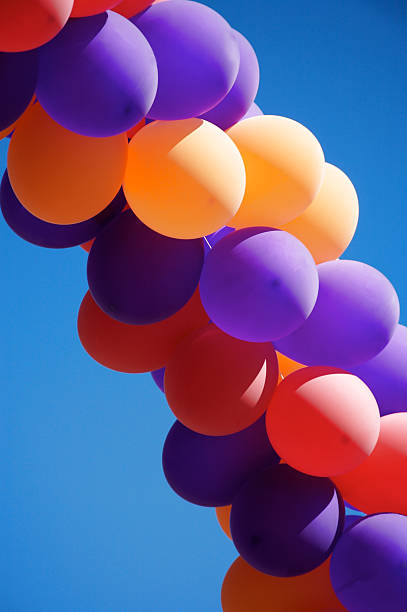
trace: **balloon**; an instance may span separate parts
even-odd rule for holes
[[[202,240],[178,240],[158,234],[147,227],[130,211],[125,211],[99,233],[89,254],[87,271],[89,287],[93,298],[105,313],[123,323],[141,325],[146,325],[160,321],[174,314],[188,302],[198,285],[203,261],[203,249]]]
[[[6,130],[16,122],[29,105],[34,95],[37,78],[38,62],[38,54],[35,52],[17,53],[0,53],[0,84],[2,93],[0,99],[0,131]]]
[[[315,612],[324,606],[336,611],[345,612],[345,608],[341,605],[334,592],[329,577],[329,560],[312,571],[303,575],[287,578],[281,578],[267,575],[256,570],[239,557],[230,567],[225,577],[222,588],[222,606],[223,612]]]
[[[3,130],[0,130],[0,140],[5,137],[11,138],[16,128],[24,118],[33,104],[36,102],[36,98],[35,94],[32,98],[30,103],[27,108],[19,118],[13,123]]]
[[[283,379],[287,376],[293,372],[297,370],[306,367],[300,364],[277,352],[277,356],[278,360],[280,374]]]
[[[146,121],[145,118],[140,121],[134,126],[131,129],[127,131],[127,135],[128,139],[130,139],[141,129],[146,125]]]
[[[397,514],[377,514],[360,520],[349,529],[344,532],[333,553],[330,569],[332,585],[338,597],[348,610],[355,612],[381,612],[386,610],[393,612],[405,612],[407,597],[407,517]]]
[[[205,309],[213,322],[225,332],[239,339],[254,342],[270,341],[285,336],[302,325],[313,309],[318,295],[318,273],[311,255],[301,242],[286,232],[265,228],[243,228],[225,237],[212,248],[205,261],[200,282],[201,299]]]
[[[66,225],[87,220],[99,213],[110,203],[119,191],[125,168],[127,156],[127,140],[125,134],[107,138],[91,138],[78,135],[60,126],[47,115],[37,102],[28,110],[23,118],[19,121],[10,143],[8,154],[8,173],[12,188],[22,205],[32,214],[47,222]]]
[[[37,88],[37,96],[41,104],[50,116],[62,126],[82,135],[96,137],[107,137],[126,132],[145,117],[155,97],[158,79],[156,63],[151,47],[141,32],[124,17],[111,11],[99,15],[70,21],[58,37],[41,50]]]
[[[207,255],[217,243],[224,237],[235,231],[234,229],[227,226],[225,226],[209,235],[204,237],[204,244],[205,254]]]
[[[259,85],[259,67],[257,58],[254,50],[245,37],[234,29],[234,35],[239,48],[240,58],[239,70],[235,81],[232,87],[226,96],[214,107],[205,113],[201,115],[201,118],[211,122],[224,130],[230,127],[240,120],[250,108],[257,93]]]
[[[39,246],[51,248],[64,248],[78,245],[96,236],[100,229],[115,217],[124,207],[126,203],[122,190],[120,190],[109,206],[93,218],[83,222],[69,225],[57,225],[40,220],[25,209],[16,197],[11,187],[6,170],[0,186],[0,202],[3,215],[7,223],[14,232],[26,241]]]
[[[389,342],[395,330],[399,317],[399,301],[394,288],[384,275],[369,265],[360,262],[348,260],[337,260],[320,264],[316,267],[319,274],[319,294],[313,311],[304,324],[290,335],[275,342],[275,346],[278,351],[303,364],[310,365],[327,365],[348,369],[377,355]]]
[[[74,0],[74,3],[71,15],[71,17],[83,17],[97,14],[105,11],[113,7],[119,3],[119,0]]]
[[[215,509],[218,522],[224,532],[230,539],[232,538],[230,530],[230,519],[231,505],[226,506],[215,507]]]
[[[128,18],[132,17],[137,14],[143,11],[151,5],[155,3],[150,0],[123,0],[114,7],[114,11],[119,13],[124,16]]]
[[[253,102],[246,113],[241,119],[241,121],[242,121],[249,118],[259,116],[264,114],[257,104]]]
[[[271,443],[284,461],[297,470],[316,476],[332,476],[349,471],[363,462],[373,451],[378,439],[380,426],[380,416],[376,400],[367,386],[356,376],[334,368],[323,366],[299,369],[285,378],[277,388],[271,400],[266,416],[267,430]]]
[[[314,258],[316,263],[337,259],[345,250],[350,243],[356,230],[359,212],[357,193],[349,178],[337,167],[327,163],[325,167],[325,172],[322,186],[310,206],[303,213],[281,228],[297,237],[310,251]]]
[[[304,211],[312,202],[320,189],[325,168],[323,151],[315,136],[304,126],[288,118],[268,115],[263,115],[240,121],[228,130],[229,135],[237,146],[243,158],[246,167],[247,185],[242,205],[229,225],[237,228],[255,226],[263,226],[278,227],[290,221]]]
[[[192,332],[208,323],[208,318],[201,304],[198,291],[196,291],[189,301],[178,312],[166,319],[149,325],[128,325],[115,320],[104,313],[94,301],[89,292],[85,295],[80,308],[78,318],[78,330],[81,343],[91,357],[106,367],[122,372],[134,373],[147,372],[165,366],[179,342]]]
[[[158,388],[163,392],[164,392],[164,381],[165,367],[162,367],[151,372],[152,377]]]
[[[94,242],[94,239],[91,240],[86,242],[80,245],[82,249],[89,253]]]
[[[199,434],[187,428],[178,421],[173,425],[165,441],[163,452],[163,470],[168,483],[177,494],[192,503],[204,506],[224,506],[230,504],[241,486],[255,473],[279,462],[279,458],[270,444],[267,435],[263,416],[251,426],[237,433],[224,436],[210,436]]]
[[[407,515],[407,489],[405,484],[407,469],[407,412],[386,415],[381,418],[380,432],[378,442],[372,454],[360,466],[348,473],[335,477],[335,483],[338,487],[345,500],[360,510],[369,514],[381,512],[393,512]]]
[[[244,484],[233,499],[230,522],[233,541],[239,553],[252,567],[267,574],[283,577],[288,577],[306,573],[321,565],[330,555],[343,528],[344,514],[343,503],[330,479],[317,478],[303,474],[284,464],[268,468],[255,475]]]
[[[125,194],[130,206],[138,217],[148,226],[159,233],[176,238],[196,238],[212,233],[225,225],[237,210],[243,198],[245,186],[245,171],[242,159],[234,143],[222,130],[210,123],[199,119],[190,119],[182,121],[155,121],[138,132],[132,139],[129,146],[129,156],[124,183]],[[163,4],[177,4],[179,0],[172,0]]]
[[[243,430],[256,421],[265,411],[277,383],[278,367],[275,351],[270,343],[246,343],[226,335],[211,324],[186,337],[185,341],[179,344],[167,364],[165,376],[165,391],[168,403],[176,418],[188,428],[205,435],[218,436],[228,435]]]
[[[407,327],[400,325],[397,325],[394,333],[390,341],[382,351],[370,360],[351,368],[351,372],[363,380],[369,387],[375,396],[382,416],[395,412],[402,412],[407,410]]]
[[[146,37],[154,52],[158,67],[158,86],[157,95],[148,114],[153,119],[171,120],[196,117],[217,105],[226,95],[232,87],[237,77],[240,60],[239,47],[230,25],[214,10],[200,3],[186,0],[173,0],[156,4],[131,19]]]
[[[26,51],[40,46],[53,38],[63,27],[70,15],[74,0],[1,0],[0,5],[0,51],[11,52]]]

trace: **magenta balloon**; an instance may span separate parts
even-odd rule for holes
[[[331,581],[336,594],[344,606],[352,612],[405,612],[407,608],[407,516],[389,513],[369,516],[356,522],[343,533],[333,553],[330,568]]]
[[[177,421],[168,433],[163,450],[163,468],[167,481],[176,493],[191,503],[206,506],[223,506],[231,504],[235,495],[248,478],[265,468],[279,463],[280,459],[272,447],[267,435],[264,415],[258,421],[240,432],[224,436],[207,436],[192,431]]]
[[[314,310],[304,324],[292,334],[275,342],[275,346],[278,351],[298,362],[307,365],[326,365],[347,369],[374,357],[385,347],[392,337],[398,322],[400,309],[397,294],[389,280],[381,273],[369,265],[360,262],[348,260],[334,260],[317,265],[319,276],[319,294]]]
[[[343,502],[333,483],[329,479],[310,476],[296,471],[286,464],[282,464],[266,469],[255,475],[244,484],[233,499],[230,520],[232,537],[238,551],[245,561],[263,573],[281,577],[289,577],[309,572],[324,562],[330,555],[343,528],[344,520],[344,509]]]
[[[363,380],[369,387],[373,393],[377,401],[381,416],[396,412],[402,412],[407,411],[407,327],[398,324],[393,336],[390,341],[384,349],[372,359],[350,369],[351,372]]]
[[[152,104],[157,90],[158,76],[155,58],[151,48],[144,36],[129,20],[113,11],[92,16],[70,20],[58,36],[42,48],[40,56],[37,96],[42,106],[53,119],[66,128],[83,135],[99,137],[108,136],[126,132],[144,117]]]
[[[259,67],[257,58],[253,48],[244,36],[235,30],[234,34],[238,44],[240,53],[240,62],[238,75],[232,88],[222,101],[212,109],[206,113],[201,115],[202,119],[212,122],[223,130],[227,129],[239,121],[250,108],[257,93],[259,82]]]
[[[312,311],[318,294],[318,275],[313,258],[304,245],[295,237],[284,231],[258,227],[237,230],[221,239],[206,257],[200,283],[200,292],[203,305],[213,323],[228,334],[242,340],[256,342],[270,341],[286,335],[301,325]]]
[[[253,117],[260,116],[264,114],[257,104],[253,102],[248,110],[245,114],[241,119],[241,121]]]
[[[155,4],[131,19],[147,38],[154,52],[158,67],[158,88],[157,95],[148,114],[150,118],[168,120],[196,117],[211,109],[223,99],[232,87],[237,77],[240,59],[238,45],[232,29],[224,19],[212,9],[202,4],[187,0],[172,0]]]

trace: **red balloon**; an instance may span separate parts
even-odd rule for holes
[[[355,376],[336,368],[321,366],[301,368],[288,375],[279,385],[270,403],[267,413],[266,424],[269,437],[272,445],[283,460],[297,470],[316,476],[332,476],[350,471],[363,462],[372,452],[378,440],[380,425],[380,413],[374,396],[365,383]]]
[[[276,354],[271,343],[252,343],[242,341],[227,335],[211,324],[190,335],[177,347],[166,367],[164,383],[167,400],[171,409],[179,421],[192,430],[205,435],[226,435],[241,431],[256,421],[265,411],[278,381],[278,364]]]
[[[132,17],[137,14],[144,10],[150,6],[156,3],[152,0],[123,0],[113,9],[117,12],[128,18]]]
[[[73,0],[0,0],[0,51],[9,52],[15,52],[24,51],[36,48],[51,40],[63,27],[69,18],[73,4]]]
[[[131,325],[119,322],[105,314],[96,304],[88,291],[84,297],[78,315],[78,330],[81,343],[91,357],[106,367],[122,372],[133,373],[148,372],[165,366],[176,346],[187,334],[207,324],[208,318],[202,306],[198,289],[187,304],[171,317],[150,325]]]
[[[356,508],[368,514],[391,512],[407,515],[407,488],[406,484],[407,466],[407,412],[390,414],[381,418],[381,426],[378,442],[372,454],[360,466],[348,473],[333,479],[344,499]]]
[[[71,17],[81,17],[93,15],[104,12],[105,10],[110,9],[114,7],[118,4],[120,0],[74,0],[73,8],[72,10]]]

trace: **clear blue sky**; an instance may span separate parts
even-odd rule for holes
[[[9,612],[218,612],[222,578],[236,554],[218,527],[213,510],[190,506],[168,488],[161,471],[161,447],[173,420],[163,398],[147,375],[121,375],[100,367],[83,352],[76,335],[76,313],[86,288],[86,255],[79,247],[62,251],[45,250],[22,242],[0,219],[1,313],[1,403],[0,610]],[[407,46],[407,6],[404,0],[256,0],[247,2],[226,0],[208,2],[253,42],[261,65],[261,85],[257,101],[266,113],[289,116],[307,125],[321,141],[327,159],[348,173],[359,192],[361,212],[358,233],[348,251],[349,257],[371,263],[388,276],[397,288],[402,306],[402,322],[407,324],[407,243],[405,233],[407,225],[407,87],[405,65]],[[0,141],[0,168],[5,166],[7,141]]]

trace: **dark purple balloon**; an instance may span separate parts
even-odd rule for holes
[[[353,612],[405,612],[407,608],[407,516],[389,513],[368,516],[358,521],[343,533],[333,553],[330,568],[331,581],[337,597],[347,609]]]
[[[95,16],[69,20],[59,35],[41,49],[37,90],[37,96],[42,106],[53,119],[68,129],[86,136],[105,137],[126,132],[142,119],[150,108],[156,94],[158,78],[156,62],[151,48],[144,36],[129,20],[116,13],[109,11]]]
[[[158,69],[158,86],[157,95],[148,114],[150,118],[167,120],[197,117],[217,105],[226,95],[232,87],[237,77],[240,59],[238,45],[232,29],[224,19],[212,9],[197,2],[186,0],[172,0],[155,4],[131,19],[143,33],[151,45],[157,61]]]
[[[383,416],[391,413],[407,411],[407,327],[399,324],[396,329],[390,341],[384,349],[372,359],[350,369],[350,372],[362,379],[369,387],[373,393],[377,401],[381,416]]]
[[[275,348],[283,354],[300,363],[307,365],[325,365],[347,369],[374,357],[385,347],[392,337],[399,319],[400,308],[396,291],[387,278],[377,270],[366,264],[357,261],[345,260],[334,260],[317,265],[319,276],[319,294],[314,310],[302,326],[290,335],[275,342]]]
[[[237,230],[221,239],[212,249],[206,258],[200,283],[200,292],[203,305],[213,323],[226,333],[244,341],[265,342],[284,336],[302,325],[313,309],[318,293],[318,276],[316,266],[311,254],[299,240],[287,232],[263,227],[256,227]]]
[[[206,236],[205,235],[204,242],[205,254],[208,254],[217,243],[224,237],[235,231],[235,229],[227,226],[225,226],[213,233]]]
[[[151,375],[158,388],[163,392],[164,392],[164,383],[165,367],[153,371],[152,370]]]
[[[257,93],[259,84],[259,67],[257,58],[253,48],[244,36],[237,31],[233,32],[239,47],[240,59],[239,71],[236,79],[231,89],[222,101],[206,113],[201,115],[202,119],[212,122],[223,130],[227,129],[242,119],[251,106]]]
[[[264,114],[257,104],[253,102],[248,110],[245,114],[241,119],[241,121],[253,117],[260,116]]]
[[[32,51],[15,53],[8,53],[0,52],[0,131],[6,129],[16,121],[22,114],[28,106],[33,97],[37,80],[38,57],[37,50]]]
[[[94,238],[102,228],[116,216],[123,209],[126,204],[124,193],[120,190],[109,206],[93,218],[76,224],[64,225],[49,223],[37,218],[24,208],[13,192],[6,170],[0,186],[0,199],[1,209],[5,220],[9,226],[18,236],[31,243],[42,247],[55,248],[66,248],[82,244]]]
[[[189,239],[181,240],[164,236],[155,232],[144,225],[130,210],[124,212],[109,223],[97,236],[89,254],[88,263],[88,279],[90,291],[95,301],[106,314],[124,323],[143,325],[160,321],[172,315],[185,305],[196,289],[199,281],[204,256],[202,239]]]
[[[240,555],[253,567],[264,573],[280,577],[288,577],[307,573],[324,562],[331,553],[342,530],[344,522],[344,509],[343,502],[333,483],[329,479],[310,476],[296,471],[287,465],[281,464],[262,471],[246,482],[233,499],[230,522],[233,541]]]
[[[197,433],[188,429],[176,420],[165,441],[163,452],[163,467],[166,479],[175,492],[189,502],[204,506],[222,506],[229,505],[241,486],[255,473],[269,466],[278,464],[280,459],[270,444],[265,427],[265,417],[263,416],[251,426],[235,434],[223,436],[208,436]]]

